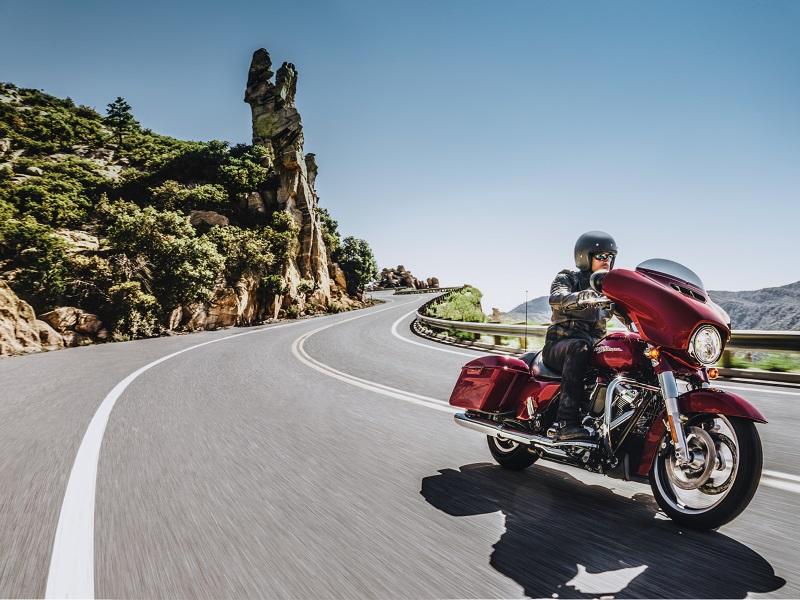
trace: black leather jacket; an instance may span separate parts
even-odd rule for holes
[[[581,291],[589,290],[589,280],[591,273],[587,271],[562,270],[557,275],[552,283],[549,301],[552,311],[551,324],[548,328],[546,336],[546,344],[565,338],[575,338],[584,339],[594,344],[605,335],[607,322],[611,315],[609,310],[601,308],[592,308],[578,309],[577,304]]]

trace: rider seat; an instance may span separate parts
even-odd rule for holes
[[[544,364],[541,351],[539,351],[526,353],[520,357],[529,367],[532,375],[540,379],[561,380],[562,376],[549,368]]]

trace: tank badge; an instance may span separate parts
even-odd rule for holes
[[[622,352],[623,350],[624,349],[618,347],[604,346],[600,346],[595,348],[595,352],[597,353],[612,352]]]

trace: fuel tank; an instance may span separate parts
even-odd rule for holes
[[[644,355],[647,345],[637,333],[627,332],[613,332],[609,334],[593,347],[590,362],[592,366],[601,370],[608,370],[623,373],[630,373],[642,370],[650,366],[649,359]]]

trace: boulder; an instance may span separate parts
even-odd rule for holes
[[[201,303],[195,303],[182,307],[182,321],[186,330],[193,331],[205,329],[208,317],[206,306]]]
[[[207,317],[205,325],[205,329],[216,329],[222,327],[228,327],[236,324],[239,314],[239,299],[234,288],[224,288],[220,290],[217,290],[207,311]]]
[[[346,277],[344,272],[341,268],[338,263],[331,263],[331,275],[335,284],[340,290],[345,291],[347,290],[347,284]]]
[[[167,329],[171,331],[176,329],[180,326],[183,319],[183,309],[181,306],[177,306],[170,314],[167,320]]]
[[[66,250],[70,253],[93,252],[99,250],[100,244],[97,237],[83,231],[63,229],[59,229],[53,233],[66,242]]]
[[[77,320],[74,329],[77,333],[93,336],[102,328],[102,323],[96,315],[89,313],[82,312],[77,316]]]
[[[74,331],[68,331],[62,334],[65,347],[75,347],[89,345],[93,343],[92,339],[88,336]]]
[[[0,157],[11,151],[12,145],[11,140],[8,138],[0,138]]]
[[[41,345],[43,350],[56,350],[64,347],[64,340],[61,334],[54,329],[47,323],[41,320],[37,320],[35,321],[38,332]]]
[[[190,223],[191,225],[196,226],[202,223],[211,226],[229,226],[229,221],[228,217],[214,211],[192,210],[189,217]]]
[[[265,214],[266,210],[265,204],[259,192],[255,191],[247,194],[246,193],[245,200],[246,207],[249,212],[256,214]]]
[[[4,280],[0,280],[0,356],[3,356],[41,351],[42,347],[35,315],[33,308],[26,302],[17,296]]]
[[[26,170],[27,174],[35,176],[39,176],[43,175],[43,171],[41,168],[33,166],[29,166]]]
[[[57,331],[62,334],[68,331],[74,330],[79,318],[83,311],[75,307],[71,307],[67,306],[54,309],[54,310],[41,314],[39,318],[47,323]]]

